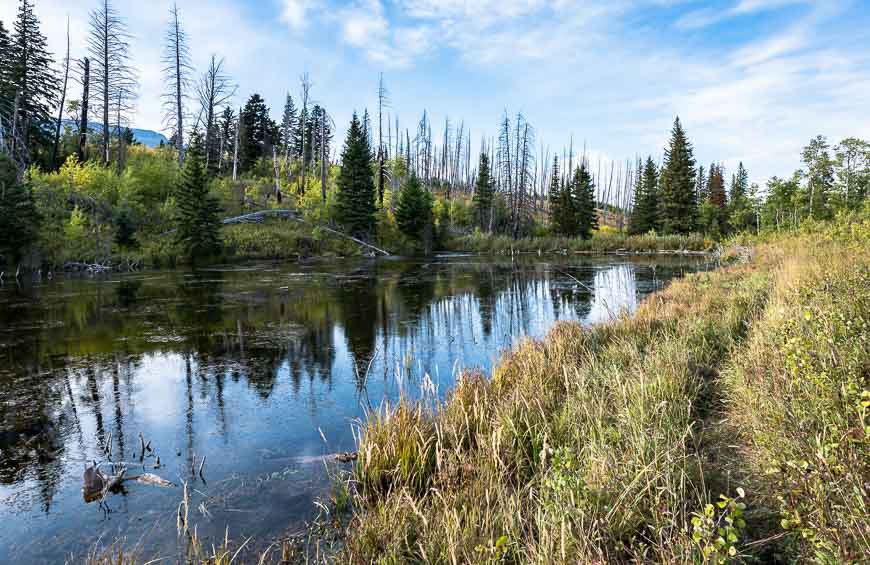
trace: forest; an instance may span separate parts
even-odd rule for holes
[[[373,252],[342,236],[351,236],[393,253],[427,253],[437,249],[472,251],[538,250],[706,249],[734,233],[790,230],[809,220],[829,220],[840,210],[861,208],[870,186],[870,143],[850,137],[833,143],[821,135],[809,141],[801,154],[802,168],[786,178],[772,177],[763,188],[753,183],[741,162],[733,172],[718,163],[696,163],[691,138],[677,117],[663,155],[615,161],[593,160],[573,143],[553,151],[525,115],[504,113],[494,136],[474,140],[463,121],[433,124],[426,110],[410,128],[390,113],[390,97],[382,74],[377,86],[378,107],[356,113],[339,148],[329,110],[312,101],[312,79],[306,72],[289,88],[283,108],[273,112],[258,93],[247,94],[233,80],[224,57],[213,53],[206,69],[194,69],[181,13],[175,6],[168,13],[163,41],[164,127],[170,141],[152,149],[139,144],[132,132],[139,78],[129,50],[130,26],[108,0],[94,3],[84,58],[72,59],[68,33],[66,53],[50,54],[31,0],[21,0],[15,22],[0,22],[0,253],[7,272],[71,269],[127,269],[245,258],[295,258],[316,255],[349,255]],[[278,221],[265,214],[239,223],[222,220],[266,210],[286,211]]]
[[[258,84],[237,85],[230,60],[215,52],[197,69],[182,10],[174,4],[165,17],[161,78],[164,140],[155,144],[136,137],[141,75],[130,48],[135,26],[108,0],[89,0],[87,44],[72,47],[68,20],[64,53],[50,53],[35,0],[18,0],[17,17],[0,25],[0,315],[6,332],[0,340],[0,476],[12,534],[1,540],[0,551],[59,551],[62,532],[91,547],[83,563],[138,563],[171,546],[179,563],[271,562],[414,563],[864,563],[869,552],[870,457],[870,141],[819,135],[804,142],[795,172],[754,183],[748,160],[699,161],[689,125],[675,115],[663,152],[610,160],[574,138],[551,146],[528,113],[504,109],[490,133],[474,134],[463,118],[434,121],[431,107],[399,119],[383,72],[371,86],[373,107],[356,107],[349,122],[337,124],[306,70],[287,83],[282,105],[270,108]],[[80,520],[96,529],[41,518],[80,511],[77,480],[83,463],[86,473],[112,468],[119,485],[128,465],[180,479],[172,491],[105,489]],[[141,526],[140,507],[160,518],[164,545],[128,544],[119,525]],[[274,464],[312,458],[329,494],[312,502],[314,481]],[[283,520],[304,506],[326,517],[293,537]],[[211,495],[202,471],[207,457],[212,490],[230,480],[242,483],[232,500]],[[230,519],[259,529],[268,540],[231,539]],[[305,262],[305,258],[400,256],[387,261]],[[33,484],[43,485],[42,508],[25,508]],[[154,429],[165,460],[145,446]],[[63,271],[105,276],[65,276],[59,283],[41,284]],[[75,421],[79,446],[62,444]],[[164,268],[143,278],[114,273]],[[258,494],[270,504],[240,510]],[[127,461],[138,436],[139,460]],[[95,438],[82,424],[94,416]]]

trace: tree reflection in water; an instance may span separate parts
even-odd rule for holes
[[[100,458],[110,443],[114,459],[137,458],[140,432],[154,442],[169,478],[194,481],[193,460],[207,455],[208,482],[196,486],[209,492],[233,477],[273,477],[299,456],[354,448],[349,422],[364,415],[364,407],[419,393],[419,379],[428,372],[442,396],[449,390],[457,366],[488,368],[495,356],[521,336],[542,336],[556,319],[602,322],[623,308],[632,310],[642,296],[676,274],[705,267],[703,263],[671,261],[641,262],[579,259],[496,261],[474,258],[386,261],[206,270],[194,273],[165,272],[106,279],[63,279],[37,287],[0,288],[0,496],[0,517],[7,526],[0,536],[0,560],[57,561],[95,541],[89,533],[107,531],[103,516],[81,509],[79,477],[86,461]],[[201,533],[222,535],[224,526],[267,533],[310,510],[316,481],[311,474],[293,470],[294,487],[253,490],[231,504],[257,503],[258,513],[215,513]],[[177,505],[177,493],[129,490],[112,518],[111,531],[138,539],[148,525],[137,525],[136,517],[161,515]],[[34,516],[77,515],[77,520],[51,520],[45,534],[55,541],[23,550],[22,541]],[[155,547],[174,543],[174,531],[156,535]],[[293,503],[281,498],[294,493]]]

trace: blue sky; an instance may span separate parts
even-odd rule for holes
[[[299,93],[299,75],[308,71],[313,82],[312,98],[328,108],[342,132],[354,109],[375,108],[378,74],[383,71],[391,97],[390,114],[412,129],[425,107],[438,125],[448,116],[471,127],[476,148],[481,135],[494,136],[501,113],[522,111],[536,128],[538,141],[558,151],[572,137],[594,157],[623,160],[642,154],[660,158],[674,116],[680,114],[701,162],[722,161],[731,170],[742,159],[754,180],[762,183],[770,175],[787,175],[799,165],[799,149],[816,133],[835,141],[847,136],[870,137],[870,3],[866,0],[724,0],[709,2],[686,0],[476,0],[178,0],[178,5],[198,70],[213,52],[222,56],[239,87],[238,106],[254,91],[262,93],[278,119],[285,92]],[[165,0],[114,0],[117,11],[126,18],[133,33],[134,62],[141,72],[136,126],[160,130],[160,42],[170,3]],[[54,52],[61,52],[69,0],[36,0],[37,11]],[[87,20],[79,12],[97,0],[76,0],[71,19],[73,56],[82,55]],[[0,8],[0,18],[8,22],[14,15],[16,2],[8,0]]]

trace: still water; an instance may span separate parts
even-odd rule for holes
[[[229,530],[231,539],[258,538],[265,543],[298,532],[319,512],[316,503],[331,492],[321,456],[354,449],[353,427],[370,408],[403,396],[446,395],[461,367],[490,368],[501,352],[525,336],[540,337],[561,318],[591,325],[636,307],[639,301],[677,276],[708,267],[701,258],[526,258],[515,261],[451,255],[429,260],[376,260],[320,262],[302,265],[259,264],[250,266],[112,276],[108,278],[69,278],[22,286],[6,283],[0,296],[0,562],[60,562],[121,537],[146,554],[177,555],[176,513],[182,490],[128,482],[121,493],[110,495],[103,504],[84,502],[81,489],[85,462],[111,460],[132,462],[130,473],[142,472],[140,435],[152,445],[144,460],[145,469],[179,485],[186,480],[191,488],[190,521],[209,544]],[[202,478],[197,470],[205,456]]]

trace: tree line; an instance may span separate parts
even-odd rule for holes
[[[691,142],[678,117],[660,162],[651,155],[622,163],[594,161],[571,144],[552,152],[523,113],[503,113],[493,137],[482,136],[475,145],[464,120],[435,124],[427,110],[409,128],[390,112],[390,96],[382,74],[378,82],[376,111],[354,113],[340,153],[333,147],[335,123],[328,110],[314,99],[312,79],[303,73],[295,95],[288,93],[276,118],[260,94],[253,93],[237,107],[238,90],[222,57],[212,54],[203,73],[196,75],[181,12],[172,5],[162,41],[163,86],[163,126],[170,142],[152,150],[141,147],[133,135],[131,119],[138,95],[138,74],[130,55],[130,30],[109,0],[97,0],[91,12],[84,57],[72,59],[68,30],[64,56],[57,61],[49,51],[31,0],[19,0],[18,14],[10,29],[0,22],[0,252],[7,265],[34,264],[47,256],[56,262],[84,253],[93,259],[137,251],[159,254],[175,244],[189,259],[221,254],[220,216],[269,207],[291,208],[363,240],[402,245],[402,241],[428,252],[454,235],[476,231],[516,238],[543,235],[587,238],[604,229],[633,234],[705,234],[717,239],[740,231],[795,228],[808,219],[825,220],[840,210],[863,206],[870,186],[870,144],[850,137],[833,146],[823,137],[815,137],[801,153],[803,167],[788,178],[773,177],[763,188],[751,183],[742,162],[729,176],[723,164],[698,165]]]

